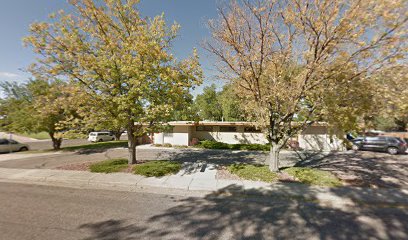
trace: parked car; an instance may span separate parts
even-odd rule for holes
[[[20,143],[14,140],[10,139],[0,139],[0,153],[14,152],[23,151],[28,151],[29,149],[28,145]]]
[[[115,140],[115,138],[111,132],[91,132],[88,137],[88,141],[93,142],[98,142],[111,141]]]
[[[375,137],[358,137],[352,140],[353,145],[352,148],[354,150],[361,150],[382,151],[387,152],[390,154],[394,155],[400,153],[405,153],[407,149],[407,143],[402,139],[397,137],[377,136]]]

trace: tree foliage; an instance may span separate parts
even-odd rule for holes
[[[225,121],[239,121],[244,120],[243,112],[241,110],[240,103],[236,94],[234,91],[232,86],[228,84],[224,85],[221,91],[217,91],[217,88],[215,84],[211,84],[213,85],[208,86],[203,89],[203,93],[198,95],[197,96],[194,102],[194,108],[200,120]]]
[[[195,50],[193,56],[183,61],[179,61],[171,54],[172,44],[176,37],[180,26],[176,24],[168,26],[163,15],[152,18],[142,17],[137,7],[139,0],[105,0],[98,2],[91,0],[76,0],[71,2],[74,9],[72,14],[67,14],[61,11],[57,14],[53,14],[49,23],[33,23],[30,28],[31,35],[24,40],[26,44],[32,46],[34,50],[39,56],[37,63],[31,67],[31,71],[52,76],[62,76],[80,84],[89,95],[103,106],[100,110],[107,114],[112,105],[117,110],[115,119],[118,126],[124,126],[128,132],[129,146],[129,163],[136,163],[136,157],[135,150],[137,137],[156,126],[160,127],[164,123],[172,116],[173,110],[184,103],[185,95],[189,93],[189,89],[200,83],[202,73]],[[144,122],[148,124],[147,128],[143,127]]]
[[[368,125],[380,130],[405,131],[408,127],[408,66],[400,64],[387,68],[386,68],[373,75],[371,78],[376,89],[371,110],[366,114],[366,118],[371,124]]]
[[[205,48],[216,56],[219,61],[217,67],[224,78],[233,82],[234,88],[238,91],[246,113],[249,118],[255,120],[260,128],[264,130],[271,144],[270,160],[269,164],[271,171],[278,171],[280,150],[290,138],[318,120],[335,121],[339,126],[347,128],[355,126],[356,116],[364,109],[366,97],[360,98],[359,91],[366,91],[369,97],[371,88],[364,86],[369,82],[368,77],[388,65],[403,62],[406,57],[407,29],[407,2],[403,0],[364,0],[360,1],[334,0],[303,1],[299,0],[254,0],[233,1],[225,7],[219,8],[219,18],[208,23],[212,34],[212,39],[205,43]],[[298,120],[300,114],[303,120],[293,124],[294,120]]]
[[[9,131],[16,132],[47,132],[50,136],[52,140],[54,149],[59,149],[65,132],[82,124],[77,111],[84,103],[85,98],[81,97],[82,93],[80,89],[76,86],[59,80],[52,81],[48,81],[40,79],[34,79],[25,84],[2,84],[3,91],[12,93],[14,94],[6,94],[6,96],[2,101],[0,108],[2,119],[2,128]],[[16,94],[18,92],[21,94]]]

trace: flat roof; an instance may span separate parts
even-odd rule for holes
[[[196,122],[192,121],[171,121],[167,123],[172,126],[221,126],[257,126],[256,122],[233,121],[200,121]],[[312,126],[327,126],[327,123],[321,122],[317,122],[312,124]]]

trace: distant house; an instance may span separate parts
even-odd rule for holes
[[[184,145],[188,146],[193,145],[199,140],[210,140],[232,144],[266,144],[268,142],[264,133],[254,127],[254,123],[248,122],[216,122],[204,121],[199,123],[188,121],[175,121],[168,124],[173,128],[165,132],[157,133],[153,133],[153,144],[160,144]],[[314,124],[308,128],[293,140],[298,142],[299,147],[306,150],[320,150],[324,151],[337,150],[343,150],[344,148],[341,140],[334,136],[330,136],[327,125],[325,124]]]

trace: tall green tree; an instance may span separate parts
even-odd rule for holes
[[[33,23],[30,28],[31,35],[25,39],[25,43],[33,48],[39,56],[37,63],[31,67],[31,71],[47,75],[64,77],[81,84],[85,92],[104,105],[116,105],[119,112],[116,118],[118,123],[126,128],[128,134],[129,156],[128,160],[131,165],[136,162],[136,149],[137,137],[154,128],[163,126],[169,119],[176,108],[184,103],[185,95],[189,93],[190,88],[201,83],[202,74],[196,51],[193,52],[193,56],[183,61],[179,61],[171,54],[172,46],[180,26],[176,24],[168,26],[163,15],[152,18],[141,16],[137,7],[139,0],[105,0],[101,1],[85,0],[72,0],[73,12],[66,15],[62,10],[57,14],[52,14],[49,23]]]
[[[234,90],[234,86],[230,84],[225,84],[227,85],[224,85],[221,92],[220,91],[217,97],[217,100],[221,106],[222,112],[222,118],[226,121],[245,121],[245,115],[243,110],[242,109],[241,103],[237,94]]]
[[[202,94],[197,95],[194,104],[195,111],[197,112],[201,120],[221,121],[223,116],[222,113],[222,108],[218,98],[219,94],[217,91],[216,86],[217,85],[213,84],[212,85],[204,87],[203,92]]]

